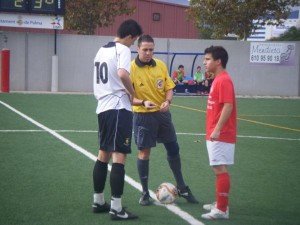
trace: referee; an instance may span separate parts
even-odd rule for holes
[[[184,181],[181,169],[181,162],[175,129],[172,122],[169,107],[172,101],[173,95],[173,89],[175,85],[169,75],[166,65],[160,60],[152,58],[154,51],[154,39],[149,35],[142,35],[138,40],[138,56],[131,63],[131,73],[130,77],[135,90],[133,113],[134,111],[133,119],[134,133],[135,141],[139,150],[138,154],[137,165],[139,175],[143,190],[139,203],[143,206],[152,204],[148,188],[149,163],[151,148],[156,147],[156,142],[164,144],[167,154],[168,162],[177,183],[178,195],[185,198],[190,203],[199,203],[193,195],[191,191]]]

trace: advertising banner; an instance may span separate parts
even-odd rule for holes
[[[250,49],[250,63],[271,64],[290,65],[294,65],[295,57],[296,46],[295,43],[288,43],[268,42],[251,42]]]
[[[0,16],[0,26],[9,27],[31,28],[52,29],[58,29],[62,30],[64,27],[64,18],[61,16],[54,16],[36,15],[16,14],[9,14],[1,13]]]

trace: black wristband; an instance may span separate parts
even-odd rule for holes
[[[147,100],[142,100],[142,105],[145,106],[145,101]]]
[[[165,100],[168,101],[169,105],[171,105],[171,100],[167,99]]]

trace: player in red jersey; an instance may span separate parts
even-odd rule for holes
[[[211,204],[204,205],[203,208],[211,212],[202,215],[202,218],[211,220],[214,219],[229,219],[229,209],[228,204],[230,185],[230,178],[226,166],[234,164],[234,155],[236,139],[236,104],[234,87],[231,79],[226,70],[226,65],[228,61],[228,53],[222,46],[211,46],[205,50],[204,62],[205,70],[214,74],[215,78],[209,94],[207,106],[206,135],[206,141],[210,164],[211,165],[216,176],[216,202]]]

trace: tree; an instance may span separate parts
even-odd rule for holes
[[[279,36],[281,37],[275,38],[270,39],[270,41],[300,41],[300,28],[293,27],[292,26],[289,30],[284,33]]]
[[[190,5],[187,10],[188,18],[194,20],[195,24],[200,30],[211,29],[215,38],[221,38],[228,34],[236,34],[241,39],[247,40],[245,39],[261,25],[279,25],[283,23],[283,19],[287,18],[291,11],[291,7],[299,5],[299,0],[190,0]],[[252,23],[255,19],[258,23]]]
[[[106,27],[113,24],[115,17],[124,14],[129,15],[134,12],[135,8],[128,6],[128,0],[77,0],[66,0],[66,8],[65,23],[66,29],[70,30],[74,30],[81,34],[86,34],[91,35],[95,33],[96,26],[102,27]]]

